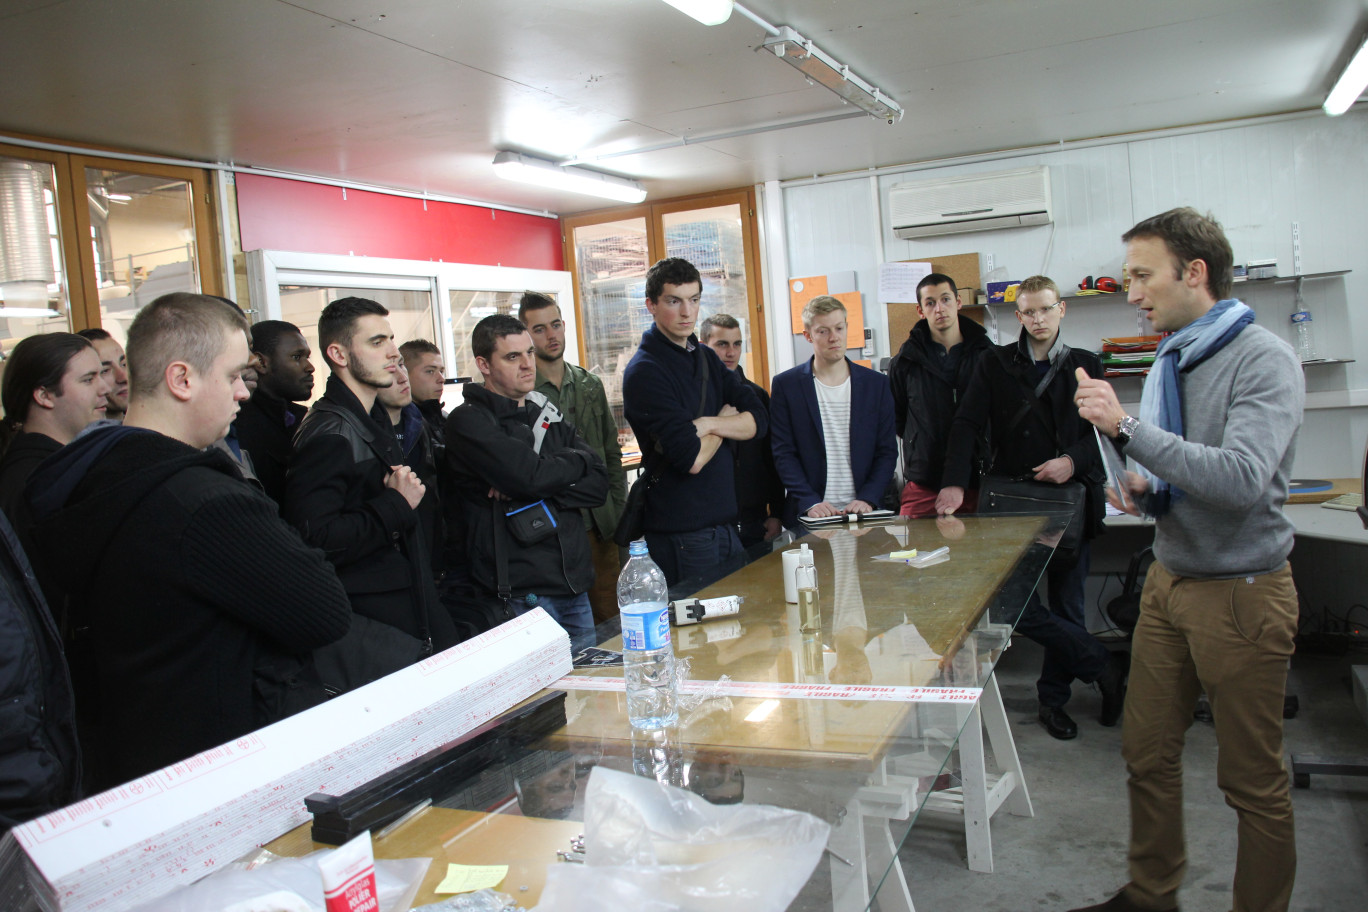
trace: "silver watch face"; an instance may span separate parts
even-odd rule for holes
[[[1137,418],[1127,415],[1118,422],[1118,433],[1128,438],[1132,437],[1139,423]]]

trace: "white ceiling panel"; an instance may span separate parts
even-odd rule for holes
[[[597,166],[644,181],[653,199],[741,184],[1314,108],[1368,21],[1363,0],[756,0],[748,6],[773,25],[790,25],[902,103],[907,115],[894,127],[865,118],[707,142],[707,137],[847,110],[837,98],[757,47],[766,33],[742,15],[708,29],[658,0],[232,0],[10,0],[0,8],[0,130],[83,141],[171,156],[242,164],[566,212],[596,207],[590,199],[502,182],[489,167],[497,150],[513,149],[558,159],[643,149],[690,140],[686,146],[604,159]]]

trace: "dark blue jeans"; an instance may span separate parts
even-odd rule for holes
[[[1104,645],[1087,631],[1085,624],[1084,587],[1090,565],[1090,543],[1084,541],[1077,561],[1073,566],[1056,568],[1052,561],[1045,572],[1051,610],[1046,610],[1037,591],[1032,593],[1015,630],[1046,648],[1037,690],[1040,703],[1046,706],[1061,707],[1069,701],[1071,682],[1076,679],[1092,683],[1106,668],[1111,657]]]
[[[557,621],[571,638],[573,652],[595,644],[594,623],[588,592],[575,595],[551,596],[538,594],[537,599],[537,606],[542,608]],[[513,603],[519,615],[532,609],[522,599],[516,599]]]
[[[683,533],[659,533],[647,532],[645,536],[652,559],[662,571],[670,588],[684,582],[691,592],[732,572],[744,564],[745,554],[734,527],[730,525],[719,525]]]

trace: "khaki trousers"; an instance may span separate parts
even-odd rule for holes
[[[1238,813],[1238,847],[1233,894],[1233,912],[1287,910],[1294,880],[1296,863],[1292,806],[1283,758],[1282,714],[1288,657],[1292,654],[1299,607],[1289,567],[1259,576],[1217,580],[1179,578],[1156,562],[1150,569],[1142,595],[1124,716],[1123,754],[1128,770],[1132,828],[1127,893],[1139,906],[1156,909],[1174,909],[1185,869],[1181,759],[1197,696],[1204,688],[1211,704],[1219,750],[1217,780],[1227,804]]]
[[[617,582],[622,566],[619,547],[611,538],[603,539],[596,530],[587,530],[595,574],[594,584],[589,591],[589,597],[595,623],[601,623],[617,616],[618,612],[616,593]]]

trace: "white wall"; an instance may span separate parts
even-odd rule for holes
[[[1237,262],[1276,256],[1281,276],[1293,273],[1292,222],[1299,223],[1303,273],[1353,269],[1344,278],[1305,282],[1304,299],[1313,316],[1321,355],[1357,359],[1355,364],[1307,367],[1309,402],[1294,473],[1302,477],[1353,476],[1360,474],[1368,425],[1368,404],[1368,264],[1368,112],[1357,111],[1339,118],[1310,117],[1105,144],[879,175],[879,206],[886,212],[889,187],[899,182],[1044,164],[1050,167],[1055,223],[1051,226],[1002,230],[909,241],[897,239],[883,221],[883,253],[889,261],[978,251],[984,273],[988,254],[1014,278],[1045,272],[1068,290],[1087,274],[1120,277],[1124,250],[1119,236],[1138,220],[1181,204],[1215,213],[1231,239]],[[790,277],[854,269],[864,296],[866,325],[882,326],[886,320],[877,298],[878,249],[871,223],[878,220],[867,174],[845,179],[783,187],[784,223]],[[1119,297],[1071,305],[1064,322],[1064,340],[1074,347],[1097,349],[1101,336],[1134,334],[1135,311]],[[1236,287],[1264,325],[1290,339],[1293,285]],[[1139,383],[1125,380],[1117,388],[1124,400],[1138,400]],[[902,342],[879,338],[879,355],[889,354]],[[1012,335],[1017,331],[1008,309],[1002,314]]]

